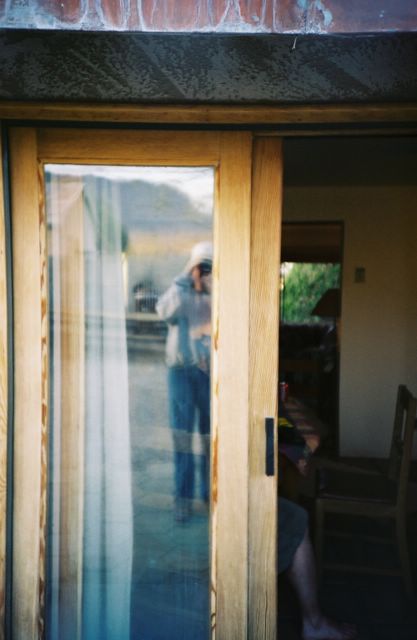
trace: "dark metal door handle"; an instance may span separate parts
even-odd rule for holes
[[[265,471],[267,476],[273,476],[275,471],[274,456],[275,458],[274,435],[274,418],[268,416],[265,420],[266,449],[265,466]]]

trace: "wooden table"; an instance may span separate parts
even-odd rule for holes
[[[278,428],[279,468],[279,488],[280,494],[294,501],[298,500],[301,476],[307,475],[308,471],[310,458],[319,447],[324,428],[323,424],[312,410],[296,398],[290,397],[285,403],[280,412]],[[290,442],[288,437],[284,439],[284,435],[280,440],[280,429],[283,435],[283,429],[295,429],[294,442]]]

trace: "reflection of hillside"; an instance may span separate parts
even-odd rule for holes
[[[188,230],[178,234],[176,227],[169,231],[165,228],[161,227],[161,231],[146,232],[134,231],[129,234],[128,256],[152,256],[165,259],[169,256],[176,257],[181,263],[177,266],[182,266],[188,258],[189,250],[198,242],[211,239],[211,231],[208,224],[198,232],[195,230]]]
[[[134,289],[146,282],[148,287],[159,294],[170,285],[174,277],[181,273],[189,257],[192,247],[203,240],[210,240],[212,236],[212,220],[211,211],[204,212],[203,204],[198,197],[196,203],[190,196],[174,186],[140,179],[129,181],[120,181],[120,198],[123,226],[128,236],[126,275],[127,307],[130,312],[136,311]],[[139,325],[135,328],[143,332],[144,326]]]
[[[161,292],[167,288],[174,277],[182,271],[189,257],[191,248],[198,242],[210,240],[212,236],[210,227],[208,224],[205,229],[199,233],[166,234],[164,229],[160,232],[148,233],[135,232],[130,234],[127,254],[128,258],[128,275],[129,309],[133,310],[135,305],[133,289],[140,282],[148,281],[155,290]]]
[[[141,180],[135,180],[130,182],[120,182],[120,187],[122,214],[122,220],[124,225],[129,232],[156,233],[163,231],[165,235],[180,233],[184,231],[188,233],[197,232],[203,228],[207,228],[208,216],[200,211],[186,194],[174,187],[164,184],[157,184]]]

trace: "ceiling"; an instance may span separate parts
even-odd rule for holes
[[[417,137],[384,137],[364,138],[360,137],[340,138],[295,138],[286,140],[284,146],[284,185],[289,186],[352,185],[417,185]]]

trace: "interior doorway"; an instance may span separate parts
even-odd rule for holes
[[[327,223],[337,221],[343,223],[339,398],[339,434],[338,453],[345,456],[386,457],[389,448],[392,412],[398,384],[405,383],[414,389],[416,378],[415,354],[417,347],[415,320],[417,309],[417,272],[415,242],[417,231],[417,217],[415,212],[417,163],[417,141],[415,137],[327,137],[288,139],[284,145],[285,161],[283,219],[284,229],[295,223]]]
[[[336,453],[338,445],[339,371],[340,349],[341,292],[343,241],[343,222],[313,222],[284,222],[282,227],[280,321],[280,359],[279,363],[280,381],[288,384],[288,392],[313,411],[323,424],[321,436],[321,449],[331,454]]]

